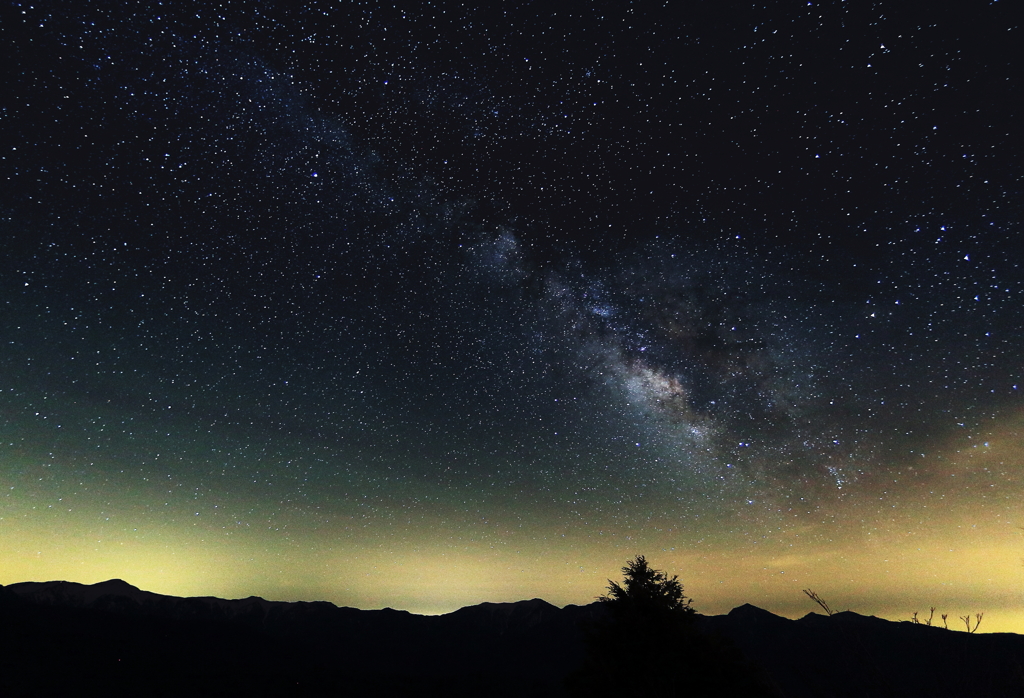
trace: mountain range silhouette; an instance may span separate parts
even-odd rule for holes
[[[605,617],[604,603],[558,608],[540,599],[508,603],[484,603],[439,616],[423,616],[393,609],[359,610],[322,602],[275,602],[253,597],[233,601],[211,597],[180,598],[144,591],[120,579],[89,585],[61,581],[17,583],[0,588],[0,696],[93,695],[190,696],[563,696],[565,678],[583,662],[583,629]],[[811,613],[798,620],[785,619],[747,603],[722,616],[697,616],[698,631],[730,644],[768,677],[777,695],[795,698],[890,696],[1024,697],[1024,636],[1013,634],[974,634],[844,612],[828,616]]]

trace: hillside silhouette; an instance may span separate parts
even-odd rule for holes
[[[364,611],[321,602],[274,602],[261,599],[180,598],[143,591],[119,579],[90,585],[67,582],[27,582],[0,587],[0,695],[216,696],[566,696],[567,678],[582,667],[587,657],[586,629],[609,623],[610,603],[557,607],[539,599],[509,603],[484,603],[439,616],[424,616],[389,609]],[[1018,697],[1024,694],[1024,636],[1013,634],[971,634],[905,622],[894,622],[848,612],[790,620],[747,604],[719,617],[693,614],[691,643],[716,643],[738,653],[736,666],[763,673],[775,694],[793,698],[885,696]],[[645,686],[643,673],[634,676],[637,689]]]

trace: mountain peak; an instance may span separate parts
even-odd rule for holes
[[[141,589],[119,578],[112,579],[90,585],[94,590],[101,590],[110,593],[126,593],[141,592]]]
[[[734,608],[726,615],[738,617],[761,616],[767,615],[774,616],[776,615],[749,603],[746,603]]]

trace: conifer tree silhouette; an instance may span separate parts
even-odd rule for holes
[[[622,569],[624,580],[622,584],[609,580],[608,594],[600,597],[600,601],[612,604],[617,610],[648,615],[664,614],[679,615],[692,615],[696,613],[692,605],[692,599],[685,598],[682,585],[675,574],[670,579],[665,572],[651,568],[643,555],[638,555],[627,563]]]
[[[670,697],[729,696],[757,698],[778,695],[767,684],[758,670],[747,663],[737,649],[725,640],[703,634],[696,626],[697,613],[677,576],[652,568],[644,556],[638,554],[622,568],[624,580],[620,583],[610,580],[606,594],[600,597],[600,618],[584,627],[587,654],[583,665],[567,679],[567,688],[571,696],[605,697],[629,695],[641,689],[646,694]]]

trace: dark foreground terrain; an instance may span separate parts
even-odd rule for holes
[[[91,586],[65,582],[23,583],[0,587],[0,696],[94,695],[197,696],[562,696],[565,677],[580,665],[585,654],[581,624],[601,621],[602,604],[558,608],[539,599],[505,604],[484,603],[441,616],[419,616],[396,610],[363,611],[324,603],[282,603],[257,599],[180,598],[144,592],[118,579]],[[914,624],[892,622],[847,612],[828,617],[812,614],[794,622],[746,604],[723,616],[697,617],[699,631],[725,638],[768,676],[778,695],[794,698],[890,696],[1024,697],[1024,636],[1013,634],[970,634]],[[681,683],[689,672],[702,670],[680,658]],[[643,691],[643,676],[636,676],[637,692]]]

